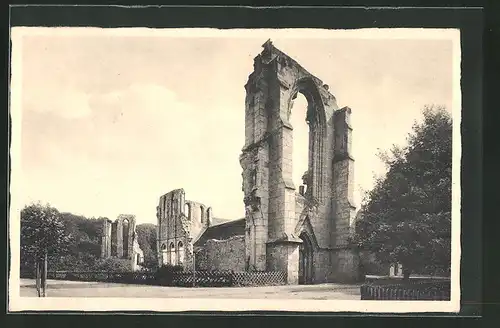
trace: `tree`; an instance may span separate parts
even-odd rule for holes
[[[30,259],[33,261],[36,272],[36,280],[38,296],[46,296],[46,284],[48,256],[66,252],[69,240],[65,232],[64,225],[61,219],[61,215],[57,209],[48,205],[43,206],[39,203],[29,205],[23,208],[21,212],[21,258],[25,260]]]
[[[103,222],[104,218],[100,218],[96,219],[70,213],[66,212],[61,212],[61,218],[64,224],[65,232],[69,239],[69,252],[64,256],[60,256],[56,259],[50,260],[49,258],[49,263],[54,265],[52,267],[58,270],[83,271],[88,271],[95,267],[101,255],[101,243]]]
[[[389,152],[381,153],[380,157],[389,168],[385,177],[377,180],[374,188],[368,192],[367,201],[362,205],[353,240],[360,248],[373,252],[381,263],[402,263],[405,281],[409,279],[410,274],[423,268],[440,269],[449,270],[451,259],[451,192],[452,146],[452,121],[448,112],[442,107],[426,106],[423,111],[423,120],[414,124],[405,147],[394,146]]]
[[[152,269],[158,266],[157,256],[156,233],[156,226],[153,224],[141,224],[136,227],[139,245],[143,252],[144,256],[144,262],[142,266],[148,269]]]
[[[95,266],[95,270],[97,271],[118,272],[129,272],[130,270],[130,261],[126,259],[112,258],[108,258],[104,259],[101,259],[96,262]]]

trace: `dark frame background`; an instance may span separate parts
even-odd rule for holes
[[[174,6],[162,7],[84,6],[15,6],[10,8],[10,26],[72,26],[180,28],[186,27],[239,28],[325,28],[337,29],[406,27],[449,28],[459,28],[461,32],[461,46],[462,60],[461,64],[462,112],[462,202],[461,241],[462,245],[461,274],[461,310],[459,316],[480,316],[482,312],[482,277],[483,273],[482,248],[483,148],[482,144],[483,50],[483,10],[479,8],[390,8],[304,7],[300,8],[282,7],[278,8],[226,7],[219,6],[187,7]],[[21,325],[30,325],[33,321],[40,325],[50,316],[22,316],[18,314],[10,314],[9,318]],[[269,316],[283,316],[301,315],[293,321],[307,319],[303,313],[274,312],[242,313],[238,315],[254,315],[265,314],[267,319],[273,319]],[[346,313],[310,313],[318,319],[330,316],[351,315],[366,316],[366,314]],[[163,315],[158,314],[146,318],[153,324],[166,324],[163,320],[168,319]],[[88,324],[109,322],[100,313],[100,317],[88,316]],[[190,315],[206,315],[206,313],[187,313],[194,324],[199,318]],[[11,121],[8,110],[4,114],[6,128]],[[125,317],[124,321],[137,324],[137,318]],[[235,313],[225,313],[221,312],[216,315],[231,316]],[[7,139],[6,148],[8,154],[10,144]],[[147,314],[147,312],[128,312],[139,314]],[[6,63],[10,67],[10,61],[7,57]],[[7,228],[7,219],[2,228]],[[7,74],[7,86],[10,78]],[[8,305],[6,300],[6,310],[8,313]],[[63,319],[66,315],[56,317]],[[207,320],[199,323],[206,324]],[[6,183],[8,191],[8,179]]]

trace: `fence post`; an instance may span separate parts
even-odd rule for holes
[[[193,273],[193,287],[197,286],[196,285],[196,267],[195,263],[196,259],[196,254],[194,248],[193,250],[193,269],[192,267]]]
[[[46,293],[47,287],[47,279],[48,273],[47,275],[48,268],[48,264],[47,266],[48,260],[48,254],[45,250],[43,267],[42,278],[42,292],[43,292],[42,296],[45,297],[47,296],[47,291]]]
[[[35,277],[36,281],[37,297],[41,297],[41,278],[40,261],[39,256],[37,255],[35,263],[36,269]]]

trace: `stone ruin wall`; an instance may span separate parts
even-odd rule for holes
[[[223,270],[221,271],[231,270],[237,272],[241,272],[246,271],[245,264],[245,236],[235,236],[225,240],[216,240],[212,239],[207,241],[196,254],[196,266],[197,270]]]
[[[120,214],[114,222],[108,219],[104,219],[103,223],[101,247],[101,258],[116,258],[129,260],[131,270],[134,271],[138,270],[141,266],[136,262],[142,263],[144,259],[143,252],[139,246],[137,238],[135,216],[133,215]],[[128,221],[128,231],[126,239],[124,241],[124,221]]]
[[[302,67],[294,60],[276,48],[268,41],[263,45],[264,49],[254,60],[254,71],[249,77],[246,85],[245,114],[245,142],[240,159],[242,171],[246,225],[245,236],[225,241],[211,241],[202,252],[200,265],[206,268],[223,267],[241,268],[241,258],[245,270],[279,270],[288,272],[288,283],[297,283],[298,271],[298,248],[302,241],[299,236],[308,225],[308,235],[315,240],[313,255],[315,282],[351,280],[357,276],[358,259],[354,251],[346,246],[347,235],[353,230],[355,208],[352,199],[353,187],[352,128],[350,122],[351,109],[347,107],[339,109],[335,98],[329,91],[329,87]],[[201,205],[186,200],[182,188],[170,192],[161,197],[157,208],[159,264],[163,263],[161,246],[182,240],[185,247],[185,266],[192,267],[192,243],[210,224],[210,219],[203,221]],[[293,128],[289,122],[293,101],[299,91],[308,101],[307,121],[310,128],[309,169],[304,173],[304,186],[294,186],[292,179],[292,160]],[[234,252],[235,256],[223,256],[221,250]],[[187,203],[189,210],[184,209]]]
[[[289,283],[296,283],[298,272],[298,245],[302,242],[298,237],[301,231],[297,224],[302,212],[311,212],[309,219],[317,245],[314,251],[315,281],[320,282],[342,279],[346,280],[357,275],[355,253],[346,247],[345,240],[352,228],[355,207],[352,202],[353,180],[353,160],[351,154],[351,141],[350,110],[347,106],[339,110],[335,98],[329,91],[327,85],[304,69],[294,60],[276,48],[268,41],[263,46],[264,50],[254,60],[254,71],[249,77],[246,85],[245,120],[245,142],[240,159],[242,169],[244,199],[246,211],[246,259],[251,270],[279,270],[288,272]],[[299,91],[308,101],[307,119],[310,129],[309,168],[305,175],[304,186],[294,186],[292,179],[292,160],[293,128],[289,122],[293,101]],[[304,194],[305,202],[299,201],[297,192]]]
[[[169,192],[160,197],[157,209],[158,263],[159,267],[166,264],[178,264],[177,258],[183,252],[183,256],[182,266],[186,269],[191,270],[193,266],[193,243],[204,231],[211,224],[212,216],[212,208],[201,203],[185,199],[185,191],[182,189],[177,189]],[[172,263],[172,253],[175,253],[175,263]],[[170,253],[170,246],[174,244],[174,251]],[[182,250],[178,247],[182,242]]]

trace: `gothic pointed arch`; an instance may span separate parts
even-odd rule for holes
[[[307,231],[303,231],[299,236],[302,241],[299,247],[299,284],[310,284],[314,282],[314,249],[313,242],[311,237]]]
[[[319,246],[314,229],[311,223],[311,221],[308,215],[304,215],[302,219],[300,220],[299,221],[297,225],[295,234],[299,236],[304,235],[306,235],[310,241],[314,249],[318,249],[320,247]]]
[[[311,123],[317,123],[322,126],[326,126],[326,119],[325,110],[322,98],[318,86],[314,80],[311,76],[307,76],[296,80],[290,90],[290,96],[287,102],[288,104],[288,118],[290,117],[294,101],[299,93],[303,94],[306,99],[308,103],[306,122]]]
[[[242,169],[244,200],[247,229],[246,254],[249,266],[259,271],[270,270],[282,270],[288,272],[296,272],[297,259],[283,257],[281,249],[288,248],[287,254],[295,252],[301,243],[291,238],[284,241],[282,236],[296,235],[296,231],[306,236],[312,245],[323,252],[333,252],[347,233],[335,228],[351,224],[352,209],[348,205],[353,189],[353,160],[350,154],[351,137],[350,110],[339,108],[336,100],[326,84],[308,71],[292,58],[277,48],[269,40],[264,43],[262,52],[254,58],[253,72],[249,76],[246,84],[245,115],[245,141],[240,158]],[[293,113],[293,101],[300,92],[307,100],[306,120],[309,126],[309,137],[307,161],[307,170],[303,176],[304,186],[295,186],[293,182],[293,127],[289,119]],[[328,276],[327,266],[322,265],[317,274],[322,279]],[[288,283],[295,283],[298,276],[288,275]],[[307,208],[307,214],[299,218],[302,207]],[[322,259],[334,258],[321,254]],[[341,270],[352,270],[344,266]]]

